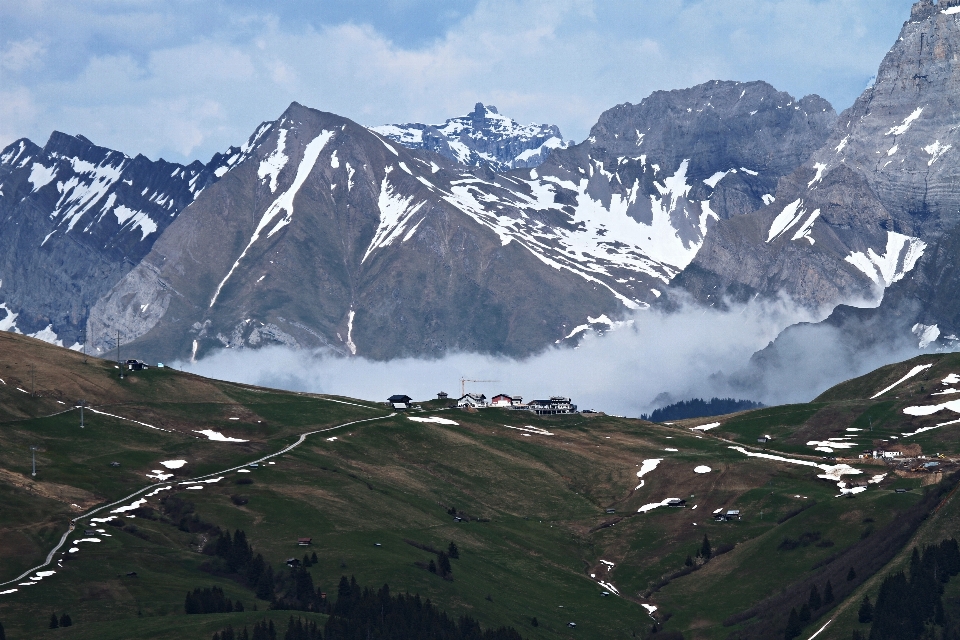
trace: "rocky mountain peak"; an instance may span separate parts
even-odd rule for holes
[[[416,123],[397,125],[385,125],[372,128],[379,134],[411,149],[426,149],[465,165],[486,167],[496,171],[503,171],[516,168],[532,168],[540,165],[554,149],[565,148],[567,144],[556,126],[541,124],[521,125],[511,118],[501,115],[496,107],[478,102],[468,115],[447,120],[443,125],[427,125]]]
[[[686,273],[675,281],[713,303],[730,291],[741,295],[786,293],[805,304],[816,306],[866,300],[877,303],[887,287],[910,274],[927,248],[945,232],[960,223],[960,134],[956,126],[956,97],[960,82],[960,0],[940,3],[919,2],[880,65],[875,82],[840,116],[828,139],[796,172],[780,181],[775,202],[745,219],[718,226]],[[746,252],[744,238],[751,238]]]

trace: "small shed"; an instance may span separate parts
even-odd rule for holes
[[[685,508],[686,500],[673,498],[668,500],[666,506],[670,507],[681,508]]]
[[[393,395],[388,398],[387,403],[391,405],[395,409],[408,409],[410,404],[413,399],[406,395],[401,395]]]
[[[741,519],[741,514],[740,510],[718,510],[713,516],[715,521],[722,522],[727,522]]]
[[[109,463],[111,467],[119,467],[121,466],[119,462],[113,461]]]
[[[286,560],[286,564],[290,567],[298,567],[301,565],[301,561],[299,559],[295,558],[289,558]]]
[[[439,392],[438,391],[437,398],[439,400],[445,400],[449,397],[447,393],[443,391]]]
[[[301,546],[308,546],[312,544],[312,538],[308,537],[300,537],[302,538],[298,538],[298,545]]]

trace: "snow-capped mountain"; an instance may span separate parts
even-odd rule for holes
[[[373,127],[374,131],[410,149],[426,149],[467,166],[485,166],[495,171],[503,171],[516,168],[531,168],[539,165],[547,158],[552,150],[565,148],[570,144],[564,141],[559,129],[553,125],[537,124],[521,125],[510,118],[500,114],[495,106],[477,103],[473,112],[465,116],[450,119],[440,125],[427,125],[415,123]]]
[[[793,174],[781,181],[773,204],[755,213],[719,224],[687,271],[674,283],[695,293],[701,300],[715,302],[727,294],[739,297],[786,292],[799,301],[816,306],[860,299],[879,300],[885,288],[909,275],[933,242],[960,221],[960,163],[955,94],[960,84],[960,67],[951,53],[960,45],[960,6],[954,1],[937,3],[926,0],[916,3],[895,44],[885,57],[874,82],[839,119],[828,141]]]
[[[274,343],[333,349],[380,358],[464,350],[522,355],[577,334],[582,324],[614,324],[628,308],[646,307],[695,255],[714,220],[739,215],[762,203],[780,176],[791,171],[825,139],[835,115],[827,103],[813,96],[799,102],[763,83],[712,82],[686,91],[661,92],[637,105],[622,105],[604,114],[587,142],[555,151],[540,167],[495,174],[486,167],[468,167],[427,150],[409,149],[341,117],[294,104],[276,121],[265,125],[244,157],[181,213],[141,263],[96,304],[89,322],[91,337],[119,329],[153,357],[197,356],[221,347],[239,348]]]
[[[217,154],[208,165],[196,161],[187,166],[125,154],[95,145],[84,137],[54,132],[43,148],[26,139],[17,140],[0,153],[0,329],[23,332],[60,344],[73,345],[80,342],[90,306],[149,252],[157,238],[186,206],[244,155],[244,148],[232,148],[225,154]]]

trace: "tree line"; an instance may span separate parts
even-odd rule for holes
[[[354,578],[341,577],[337,590],[336,602],[331,603],[322,589],[315,586],[307,567],[316,562],[315,554],[285,571],[276,571],[249,543],[244,531],[238,529],[232,534],[223,531],[203,549],[212,558],[204,569],[211,573],[229,576],[254,591],[259,599],[270,601],[270,609],[305,611],[330,614],[322,632],[314,623],[291,617],[283,640],[403,640],[421,638],[440,640],[521,640],[519,633],[511,627],[483,630],[475,619],[469,616],[450,618],[428,600],[422,601],[419,595],[391,594],[388,584],[377,590],[361,588]],[[218,586],[189,592],[184,606],[188,613],[218,612],[242,609],[242,602],[232,603]],[[214,640],[277,640],[277,630],[271,621],[255,624],[252,631],[224,628]],[[432,571],[448,578],[452,571],[450,560],[461,556],[457,547],[452,541],[445,551],[437,551],[437,562],[431,561]]]
[[[887,576],[880,585],[875,604],[871,604],[867,595],[862,602],[858,614],[860,623],[872,623],[868,637],[856,629],[853,635],[853,640],[919,640],[929,638],[948,640],[960,640],[960,620],[951,619],[943,607],[944,586],[960,572],[960,547],[956,539],[952,538],[935,545],[926,545],[921,552],[916,546],[912,552],[909,568]]]
[[[682,401],[656,409],[649,414],[641,414],[640,419],[657,422],[723,415],[731,413],[765,407],[762,403],[752,401],[729,398],[718,398],[714,397],[707,401],[700,398],[696,398],[686,401]]]

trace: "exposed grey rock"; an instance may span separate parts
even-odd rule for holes
[[[201,356],[213,349],[258,347],[269,343],[324,348],[376,358],[441,354],[456,350],[525,355],[566,338],[575,339],[584,325],[601,328],[621,317],[626,308],[646,306],[697,251],[713,217],[709,203],[713,194],[724,193],[725,216],[741,213],[804,154],[793,145],[816,146],[827,133],[832,111],[822,101],[806,100],[819,111],[778,113],[795,101],[763,83],[712,83],[688,91],[665,93],[649,105],[625,106],[604,115],[590,140],[569,149],[556,150],[539,168],[498,174],[483,166],[470,169],[428,151],[405,149],[348,120],[294,104],[259,136],[246,155],[181,214],[139,266],[102,298],[90,316],[91,335],[121,325],[143,353],[161,359]],[[671,127],[714,132],[678,138],[675,146],[657,128],[656,113],[672,103]],[[632,126],[651,133],[651,150],[638,149],[636,138],[623,147],[619,130]],[[752,130],[749,141],[724,137]],[[695,160],[698,145],[715,151]],[[725,141],[738,148],[725,153]]]
[[[904,24],[899,38],[882,62],[875,81],[839,119],[829,139],[799,170],[779,183],[775,203],[744,218],[719,223],[687,271],[673,283],[714,304],[725,296],[775,295],[782,291],[808,306],[832,305],[854,299],[879,299],[884,288],[903,278],[912,269],[924,248],[957,224],[960,207],[960,135],[956,126],[957,96],[960,85],[960,14],[947,12],[957,4],[921,2],[914,6],[911,19]]]
[[[217,170],[233,156],[219,155],[208,165],[196,162],[186,166],[139,156],[134,158],[96,145],[83,137],[54,132],[42,149],[25,138],[14,142],[0,153],[0,302],[7,314],[0,326],[70,345],[80,342],[89,307],[148,253],[153,243],[180,211],[205,188],[217,180]]]

